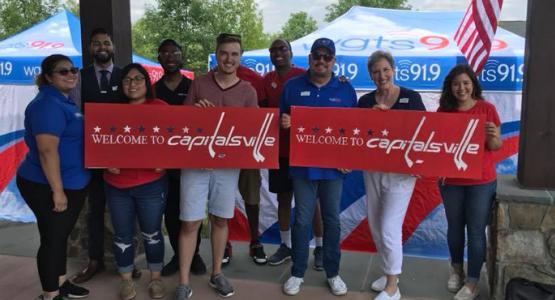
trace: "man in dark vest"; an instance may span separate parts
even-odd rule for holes
[[[164,75],[155,84],[156,97],[165,101],[171,105],[183,105],[192,81],[181,73],[184,62],[182,47],[174,39],[165,39],[160,44],[158,50],[158,60],[164,70]],[[179,218],[180,208],[180,169],[167,170],[169,187],[167,197],[166,209],[164,213],[164,220],[168,234],[169,241],[174,253],[173,257],[163,268],[161,272],[162,276],[169,276],[175,274],[179,269],[179,244],[178,239],[181,226],[181,222]],[[199,248],[201,240],[201,226],[198,231],[196,248],[191,265],[190,272],[196,275],[201,275],[206,273],[206,266],[202,258],[199,254]]]
[[[103,28],[97,28],[92,31],[90,35],[90,54],[93,58],[93,64],[82,69],[80,73],[80,79],[77,86],[72,94],[74,101],[80,101],[83,112],[85,112],[85,103],[121,103],[118,89],[118,85],[121,78],[121,69],[113,64],[114,50],[114,46],[110,34]],[[89,205],[87,217],[89,262],[86,268],[76,274],[73,280],[76,283],[82,283],[88,281],[96,274],[104,269],[104,218],[105,206],[104,181],[102,177],[102,170],[94,170],[93,174],[89,187],[88,203]],[[133,276],[140,276],[139,272],[135,270]]]

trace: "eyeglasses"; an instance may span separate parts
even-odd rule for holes
[[[145,82],[145,77],[143,76],[138,75],[134,77],[126,77],[122,79],[122,85],[130,85],[132,81],[133,82],[138,85],[139,84],[141,84]]]
[[[331,62],[333,60],[334,56],[328,54],[312,53],[311,56],[313,60],[317,61],[323,58],[325,62]]]
[[[57,70],[54,70],[53,73],[57,73],[63,76],[67,76],[70,73],[74,75],[78,73],[79,71],[80,70],[76,67],[73,67],[69,68],[65,68]]]
[[[163,51],[158,53],[160,57],[165,58],[167,58],[171,56],[176,57],[181,57],[182,53],[181,51],[177,51],[169,52]]]
[[[284,52],[289,51],[289,48],[286,46],[275,46],[277,47],[273,47],[269,48],[269,52],[272,53],[274,53],[278,51]]]

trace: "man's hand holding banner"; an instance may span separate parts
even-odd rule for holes
[[[85,166],[94,168],[278,168],[278,111],[274,109],[250,108],[199,108],[187,106],[130,105],[121,104],[87,104],[85,122]],[[462,178],[480,178],[484,139],[484,117],[456,114],[407,111],[379,111],[370,109],[293,107],[292,112],[290,165],[297,166],[340,168]]]
[[[108,167],[121,168],[278,168],[278,128],[279,112],[275,109],[249,108],[200,108],[189,106],[107,104],[86,104],[85,129],[85,166],[91,168],[104,168]]]
[[[340,168],[412,174],[427,176],[466,178],[482,178],[482,159],[484,144],[484,135],[485,117],[460,114],[438,113],[394,110],[380,111],[369,109],[292,107],[291,118],[291,137],[290,166],[299,166]]]

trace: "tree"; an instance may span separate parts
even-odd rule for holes
[[[77,16],[81,15],[80,14],[79,9],[79,4],[78,0],[66,0],[64,6],[63,4],[64,9],[68,10],[69,11],[73,14]]]
[[[23,30],[48,17],[56,13],[61,8],[60,0],[0,0],[0,40],[1,40]]]
[[[305,12],[301,11],[302,12],[292,13],[286,23],[283,25],[280,36],[285,39],[292,41],[300,38],[316,30],[317,28],[317,23],[315,19],[314,19]]]
[[[160,41],[166,38],[172,38],[181,43],[183,47],[186,68],[196,71],[206,71],[208,55],[215,50],[215,39],[218,34],[224,32],[241,34],[243,47],[246,50],[267,47],[269,42],[268,36],[263,33],[262,17],[254,0],[159,0],[157,7],[147,7],[144,16],[133,25],[133,46],[135,53],[154,59],[156,58],[156,50]]]
[[[404,9],[411,9],[410,5],[407,5],[407,0],[338,0],[338,3],[330,5],[326,7],[327,13],[325,19],[328,23],[332,21],[346,12],[353,6],[359,5],[357,6],[377,7],[381,8]]]

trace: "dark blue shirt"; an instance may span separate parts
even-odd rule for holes
[[[402,110],[418,110],[425,111],[426,109],[422,101],[422,99],[419,93],[410,89],[400,87],[400,92],[398,97],[391,109]],[[376,91],[373,91],[364,95],[360,98],[358,103],[358,107],[365,108],[371,108],[377,104],[375,99]]]
[[[49,184],[40,164],[39,153],[37,146],[36,136],[40,134],[49,134],[59,137],[59,144],[58,148],[62,181],[64,189],[82,189],[88,184],[90,177],[89,171],[84,168],[83,125],[83,117],[74,103],[50,85],[40,86],[38,95],[30,102],[25,111],[25,134],[24,139],[29,151],[18,170],[18,175],[30,181],[45,184]]]
[[[349,82],[340,82],[336,76],[332,76],[329,82],[324,86],[318,87],[311,82],[308,73],[298,76],[291,79],[286,83],[281,94],[280,109],[280,113],[290,113],[291,106],[326,107],[356,107],[357,99],[356,93]],[[336,179],[344,176],[337,169],[308,167],[290,167],[290,175],[295,178],[302,178],[311,180],[332,179]]]

